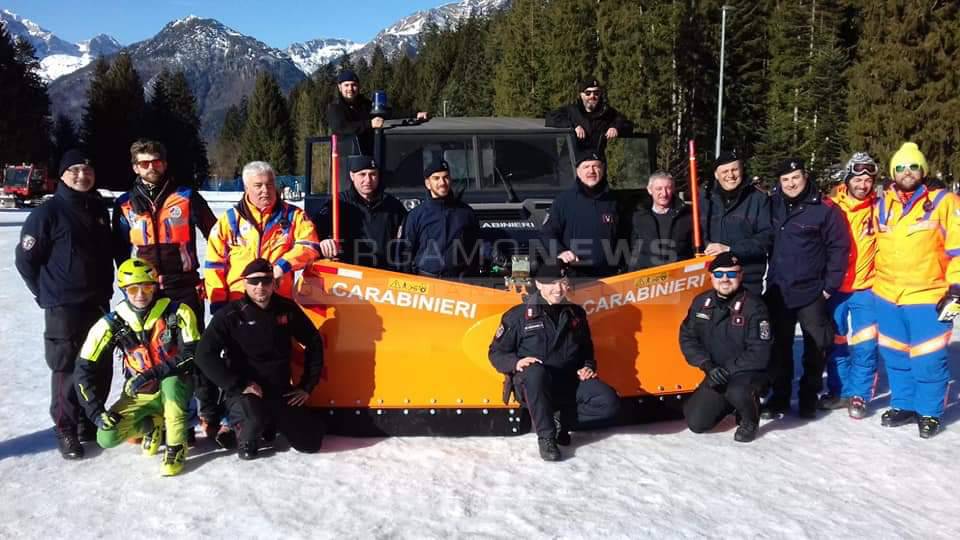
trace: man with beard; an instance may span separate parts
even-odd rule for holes
[[[876,272],[873,288],[876,298],[879,351],[886,367],[891,390],[890,408],[881,417],[882,426],[894,427],[917,423],[920,437],[926,439],[940,432],[949,378],[948,351],[957,305],[960,301],[960,201],[956,195],[943,189],[931,188],[924,182],[930,171],[926,159],[915,143],[907,142],[891,157],[889,168],[894,183],[879,196]]]
[[[793,346],[796,326],[798,322],[803,336],[803,371],[798,390],[800,417],[810,419],[815,417],[828,348],[833,345],[835,334],[833,323],[827,308],[827,302],[842,286],[847,267],[850,244],[850,234],[843,213],[828,199],[824,199],[814,181],[809,178],[802,159],[790,158],[780,164],[776,172],[779,182],[771,198],[771,209],[774,238],[768,280],[768,289],[765,299],[774,323],[774,357],[771,365],[772,393],[763,410],[764,418],[773,418],[788,411],[792,393],[794,369]]]
[[[700,220],[706,255],[715,256],[725,252],[730,252],[737,256],[743,268],[743,286],[755,295],[761,295],[763,287],[763,279],[772,238],[769,197],[754,186],[746,183],[742,160],[732,151],[722,151],[715,160],[714,169],[715,182],[709,185],[701,196],[700,209]]]
[[[86,155],[78,150],[69,150],[64,155],[59,166],[60,178],[54,196],[31,212],[23,225],[15,253],[15,266],[44,314],[43,342],[45,359],[51,371],[51,391],[49,411],[54,424],[59,450],[64,459],[81,459],[85,454],[81,443],[96,440],[96,427],[83,416],[74,383],[75,361],[88,331],[108,309],[112,293],[113,267],[110,249],[110,228],[107,207],[95,189],[95,172]],[[109,365],[96,371],[98,398],[107,399],[112,373]]]
[[[204,325],[204,288],[198,270],[199,265],[196,244],[196,230],[207,239],[217,219],[203,197],[191,187],[178,185],[177,180],[167,175],[167,150],[162,143],[150,140],[138,140],[130,146],[131,167],[137,176],[131,190],[116,199],[113,215],[113,232],[114,260],[118,266],[131,257],[141,258],[149,262],[159,275],[160,294],[176,302],[187,305],[196,316],[201,332]],[[225,412],[218,389],[200,371],[195,371],[195,393],[198,401],[201,427],[208,439],[213,440],[221,431],[221,420]]]
[[[626,118],[606,102],[604,90],[597,79],[590,77],[581,82],[579,86],[579,99],[574,103],[550,112],[545,116],[545,127],[571,128],[575,130],[579,149],[591,151],[603,155],[605,142],[630,133],[632,126]]]
[[[372,106],[371,101],[360,93],[360,84],[359,79],[355,72],[349,69],[345,69],[337,76],[337,94],[332,102],[328,106],[326,112],[327,123],[332,133],[340,135],[356,135],[360,146],[358,153],[369,155],[373,154],[373,130],[384,128],[384,116],[371,116]],[[417,112],[416,120],[427,120],[428,116],[427,112]]]
[[[573,188],[557,195],[541,232],[547,253],[558,258],[565,264],[574,265],[577,275],[600,278],[618,273],[625,264],[628,237],[617,200],[609,187],[606,177],[605,163],[596,152],[584,152],[578,156],[576,169],[577,181]]]

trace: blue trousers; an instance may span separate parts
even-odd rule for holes
[[[865,290],[846,293],[835,293],[827,303],[837,329],[834,347],[829,351],[827,369],[829,390],[832,395],[847,398],[858,396],[868,401],[873,397],[877,366],[877,329],[875,296],[871,290]]]
[[[952,331],[952,324],[938,321],[934,304],[897,305],[878,297],[876,301],[879,334],[878,338],[879,352],[886,366],[891,390],[891,407],[914,411],[923,416],[942,417],[944,410],[949,377],[948,356],[948,346]]]

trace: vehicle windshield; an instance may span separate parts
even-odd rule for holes
[[[28,180],[30,171],[28,168],[7,167],[4,174],[4,185],[9,186],[25,186]]]

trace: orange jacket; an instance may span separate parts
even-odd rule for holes
[[[926,186],[920,186],[906,204],[902,202],[897,191],[892,187],[882,192],[877,202],[878,231],[876,269],[873,290],[880,297],[898,305],[938,303],[950,284],[960,284],[960,197],[943,189],[928,190]]]
[[[211,303],[220,303],[241,298],[245,292],[241,276],[244,267],[254,259],[261,257],[281,268],[284,272],[277,289],[278,294],[292,298],[294,272],[303,268],[319,256],[318,239],[314,225],[301,209],[278,200],[269,213],[262,213],[244,197],[236,206],[230,208],[219,218],[208,239],[204,269],[204,277],[207,294]]]
[[[846,185],[840,185],[836,193],[831,198],[844,213],[851,233],[852,242],[849,255],[848,266],[840,292],[849,292],[868,289],[872,287],[875,273],[875,266],[877,231],[876,208],[876,195],[872,191],[864,201],[856,199],[849,194]]]

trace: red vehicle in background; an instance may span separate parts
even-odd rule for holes
[[[3,191],[0,197],[0,208],[17,208],[25,206],[36,206],[46,198],[51,196],[55,188],[55,181],[49,177],[45,167],[29,164],[11,165],[3,167]]]

